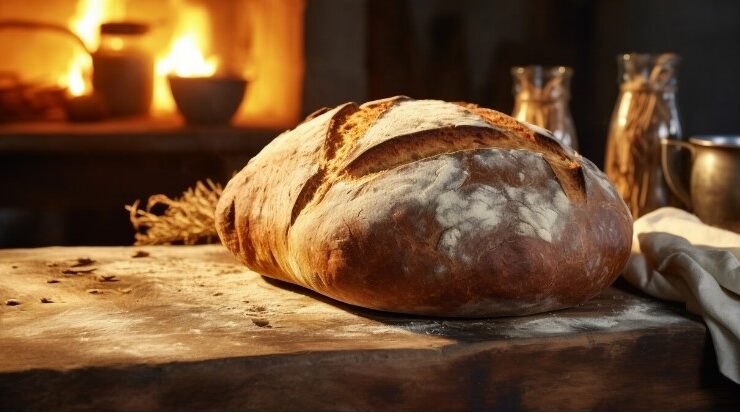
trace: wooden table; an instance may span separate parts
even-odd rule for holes
[[[177,410],[290,409],[372,410],[565,409],[720,409],[740,406],[740,388],[718,374],[705,326],[676,306],[613,288],[578,308],[528,317],[475,320],[427,319],[362,310],[337,303],[298,288],[264,279],[240,266],[220,245],[189,247],[82,247],[0,250],[0,409],[124,410],[157,409]]]

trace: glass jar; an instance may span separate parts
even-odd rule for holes
[[[526,66],[524,67],[512,67],[511,72],[514,82],[513,92],[515,97],[514,107],[512,116],[517,120],[527,122],[550,130],[559,141],[577,151],[578,147],[575,126],[568,105],[570,98],[570,82],[573,72],[572,68],[561,66],[552,67],[534,66]]]
[[[154,63],[152,55],[148,52],[145,41],[149,27],[145,24],[124,22],[106,23],[100,26],[100,44],[98,50],[92,54],[93,62],[93,86],[95,93],[101,97],[106,106],[108,113],[112,116],[132,116],[148,114],[152,99]]]
[[[618,56],[620,91],[611,120],[608,137],[605,164],[605,171],[614,184],[635,218],[663,206],[682,206],[680,202],[670,191],[665,181],[661,167],[661,151],[660,140],[666,138],[681,139],[681,128],[676,100],[677,84],[677,66],[680,59],[678,55],[669,53],[655,55],[631,53]]]

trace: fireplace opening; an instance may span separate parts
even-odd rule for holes
[[[4,45],[3,57],[0,61],[0,122],[93,121],[132,118],[166,121],[176,119],[179,110],[168,78],[199,78],[206,89],[224,88],[223,84],[212,79],[235,79],[244,84],[243,100],[237,99],[233,124],[246,127],[285,128],[294,125],[300,117],[303,70],[303,0],[260,1],[256,0],[219,1],[215,0],[80,0],[32,1],[11,0],[0,3],[0,42]],[[190,97],[200,106],[206,106],[210,97],[220,98],[222,92],[210,90]]]

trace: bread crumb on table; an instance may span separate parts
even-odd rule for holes
[[[85,257],[81,258],[77,258],[75,264],[71,265],[71,267],[79,267],[88,266],[96,262],[96,261],[88,257]]]
[[[256,326],[261,327],[267,327],[267,328],[271,327],[270,324],[269,320],[265,319],[257,318],[252,318],[251,320]]]
[[[92,272],[96,270],[96,268],[82,269],[73,269],[69,268],[71,269],[66,269],[62,271],[62,274],[68,275],[72,275],[87,274]]]

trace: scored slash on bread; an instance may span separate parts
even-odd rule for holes
[[[484,148],[525,149],[542,154],[549,165],[567,196],[575,202],[582,202],[585,198],[585,178],[577,155],[564,147],[545,130],[538,132],[494,111],[471,104],[455,103],[478,118],[466,123],[442,128],[415,130],[410,128],[368,139],[360,140],[382,115],[399,107],[403,101],[415,102],[406,96],[398,96],[389,99],[373,102],[359,106],[354,103],[348,103],[339,107],[329,124],[319,171],[308,180],[292,210],[291,219],[292,223],[302,209],[313,200],[320,201],[330,185],[344,177],[356,178],[390,169],[421,159],[447,153]],[[327,112],[327,108],[308,116],[308,120]]]
[[[516,315],[567,307],[593,296],[615,278],[628,256],[632,222],[614,188],[594,165],[553,138],[548,132],[519,122],[503,114],[471,104],[412,99],[400,96],[359,105],[350,103],[316,112],[293,130],[281,134],[232,179],[224,191],[217,210],[217,229],[224,244],[252,269],[265,275],[299,284],[345,302],[375,309],[420,314],[459,316]]]
[[[575,202],[582,202],[585,198],[585,178],[576,154],[566,149],[546,131],[538,132],[494,111],[469,104],[457,104],[462,110],[478,116],[471,116],[467,122],[441,128],[425,129],[415,125],[399,130],[397,123],[391,120],[391,133],[376,133],[374,137],[366,135],[371,127],[377,128],[376,123],[378,119],[395,110],[399,111],[404,107],[403,102],[416,102],[407,97],[400,96],[385,100],[372,102],[361,106],[351,103],[343,104],[332,119],[327,134],[322,161],[322,169],[313,177],[294,208],[293,216],[305,206],[309,197],[316,196],[320,199],[327,187],[335,180],[347,175],[355,178],[400,166],[406,163],[446,153],[484,148],[523,149],[542,154],[556,176],[565,193]],[[434,103],[459,116],[454,107],[444,102]],[[396,119],[409,119],[409,113],[401,113]],[[311,190],[319,192],[310,195]]]

